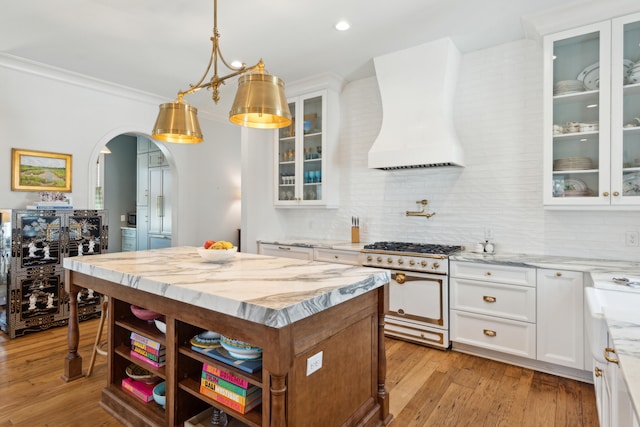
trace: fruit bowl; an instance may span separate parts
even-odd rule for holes
[[[201,257],[207,261],[212,262],[218,262],[227,260],[233,257],[237,251],[237,247],[235,246],[230,249],[210,249],[198,248],[198,252]]]
[[[131,305],[131,311],[134,315],[136,317],[142,320],[152,323],[156,319],[160,318],[162,315],[153,311],[135,305]]]

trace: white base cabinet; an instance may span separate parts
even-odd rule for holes
[[[537,360],[584,370],[584,355],[585,351],[583,305],[584,286],[583,273],[572,271],[563,271],[544,269],[537,269]]]
[[[313,260],[314,251],[312,247],[307,247],[291,245],[274,244],[258,242],[258,254],[270,256],[298,259],[307,260]]]

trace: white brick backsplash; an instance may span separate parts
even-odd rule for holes
[[[461,63],[454,105],[457,132],[464,149],[467,164],[465,168],[437,168],[389,171],[367,169],[367,154],[379,131],[383,112],[375,78],[368,78],[348,83],[341,95],[341,127],[338,153],[341,172],[341,206],[337,209],[290,209],[279,212],[282,222],[286,221],[289,237],[350,240],[350,216],[360,216],[362,241],[391,240],[470,245],[484,240],[484,228],[490,229],[498,252],[510,252],[570,256],[606,259],[637,260],[640,256],[639,247],[625,247],[625,231],[640,231],[640,213],[578,210],[572,211],[544,210],[542,198],[542,48],[534,41],[519,41],[463,55]],[[406,217],[405,211],[419,209],[416,200],[429,199],[427,210],[437,212],[432,218]]]

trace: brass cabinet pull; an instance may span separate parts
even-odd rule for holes
[[[397,313],[400,315],[404,315],[405,313],[406,312],[402,309],[398,309]]]
[[[610,196],[609,195],[609,193],[605,191],[604,193],[603,191],[603,196],[606,197]]]
[[[483,331],[484,335],[491,337],[495,337],[497,335],[496,332],[496,331],[485,329]]]
[[[608,362],[612,363],[619,364],[619,360],[617,357],[613,357],[608,354],[611,353],[616,354],[616,353],[615,349],[608,347],[606,347],[603,353],[604,357]]]
[[[562,275],[562,273],[560,272],[556,272],[556,276],[559,277],[563,276]]]
[[[290,249],[292,248],[288,247],[279,246],[278,249],[281,250],[292,250]]]
[[[491,272],[490,271],[485,273],[487,277],[488,276],[491,276]]]
[[[617,191],[614,191],[613,194],[613,196],[617,196],[616,197],[620,195],[621,194]]]
[[[594,373],[595,377],[601,377],[603,374],[601,369],[597,367],[594,368]]]
[[[406,277],[404,273],[397,273],[395,279],[395,281],[399,284],[404,284],[406,280]]]
[[[483,300],[486,302],[492,303],[496,302],[496,297],[488,296],[483,296]]]

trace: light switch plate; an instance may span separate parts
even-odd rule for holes
[[[308,376],[322,368],[322,364],[323,352],[321,351],[307,359],[307,371],[306,375]]]

